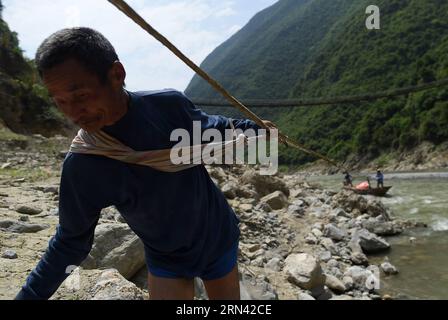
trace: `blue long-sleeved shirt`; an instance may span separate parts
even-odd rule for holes
[[[203,165],[176,173],[165,173],[143,166],[128,164],[101,156],[69,153],[64,161],[61,178],[59,208],[59,224],[55,235],[51,240],[44,256],[28,277],[16,299],[49,299],[69,274],[67,268],[80,265],[90,251],[93,243],[94,233],[102,208],[115,205],[131,228],[141,239],[145,245],[146,263],[183,275],[190,275],[215,260],[233,245],[239,236],[238,219],[220,190],[213,182]],[[230,127],[229,120],[238,128],[244,130],[252,128],[256,130],[261,128],[251,120],[231,120],[225,117],[208,115],[196,107],[181,93],[172,90],[131,93],[128,111],[116,124],[102,128],[105,132],[132,148],[139,151],[169,148],[178,143],[169,140],[173,129],[184,128],[192,135],[193,121],[201,121],[201,130],[214,128],[222,132]]]

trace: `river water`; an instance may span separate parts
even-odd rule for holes
[[[381,277],[381,293],[391,295],[403,299],[448,299],[448,172],[412,172],[410,173],[397,173],[385,174],[385,185],[392,185],[389,196],[384,198],[377,198],[392,209],[395,216],[424,222],[428,224],[428,228],[408,231],[399,236],[386,238],[393,248],[385,254],[370,257],[371,263],[380,264],[387,256],[391,263],[399,269],[400,273],[394,276]],[[340,190],[342,177],[337,176],[308,177],[308,181],[317,181],[326,188],[336,191]],[[355,178],[355,183],[365,179],[365,177]]]

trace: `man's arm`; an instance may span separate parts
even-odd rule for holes
[[[233,125],[235,129],[240,129],[244,131],[250,129],[254,129],[256,134],[262,128],[257,124],[253,121],[248,119],[231,119],[221,115],[210,115],[206,113],[202,110],[198,108],[184,95],[184,104],[185,108],[193,121],[201,121],[201,126],[203,131],[209,129],[216,129],[223,133],[225,132],[225,129],[231,129],[230,121],[232,121]]]
[[[16,297],[17,300],[44,300],[49,299],[73,270],[73,266],[79,266],[87,256],[91,249],[93,241],[95,228],[100,216],[101,206],[98,202],[92,203],[92,195],[97,194],[89,182],[83,179],[82,168],[75,168],[71,158],[74,155],[69,155],[64,163],[61,179],[59,207],[59,223],[55,236],[50,240],[48,248],[40,261],[36,267],[27,278],[26,283]]]

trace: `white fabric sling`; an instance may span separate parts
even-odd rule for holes
[[[218,142],[214,142],[206,144],[182,147],[176,147],[168,149],[145,151],[136,151],[120,142],[103,131],[99,131],[94,133],[89,133],[83,129],[79,130],[70,147],[70,152],[84,154],[98,155],[121,161],[127,163],[147,166],[159,171],[172,173],[188,169],[203,164],[216,164],[218,159],[222,159],[222,156],[229,153],[234,154],[235,146],[240,147],[252,142],[257,139],[267,137],[265,136],[247,137],[243,134],[236,136],[232,121],[230,122],[233,132],[233,139],[229,141]],[[173,155],[188,157],[188,161],[182,161],[182,163],[172,163]]]

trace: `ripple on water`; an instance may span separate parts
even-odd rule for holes
[[[398,196],[392,196],[394,197],[390,197],[382,198],[382,199],[385,204],[401,204],[407,202],[405,198],[406,197]],[[372,199],[376,199],[378,198],[374,198]]]
[[[446,218],[436,218],[434,222],[431,224],[431,228],[435,231],[448,231],[448,219]]]

